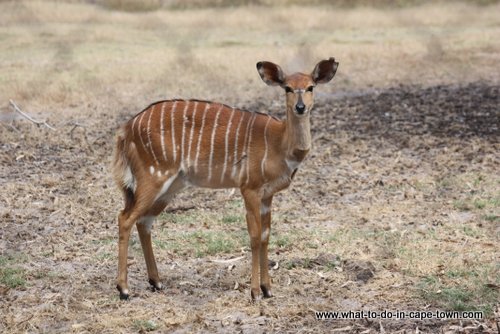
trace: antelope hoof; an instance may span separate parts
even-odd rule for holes
[[[256,302],[260,301],[262,297],[259,290],[257,289],[251,289],[251,296],[252,302]]]
[[[128,300],[129,298],[128,290],[126,289],[122,289],[118,284],[117,287],[118,292],[119,290],[120,300]]]
[[[263,295],[264,298],[269,298],[273,297],[272,293],[270,289],[270,287],[267,287],[263,285],[261,285],[261,288]]]
[[[161,283],[162,282],[156,282],[152,279],[149,279],[149,282],[151,290],[154,292],[158,291],[163,290],[164,287],[163,286]]]

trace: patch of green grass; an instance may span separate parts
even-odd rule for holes
[[[271,248],[276,248],[276,247],[280,248],[284,248],[288,247],[291,243],[291,238],[289,235],[283,234],[285,235],[278,235],[278,236],[274,238],[270,237],[270,244]]]
[[[477,199],[473,201],[473,203],[474,207],[478,209],[482,209],[486,207],[487,203],[487,201],[482,199]]]
[[[23,269],[12,267],[6,267],[0,269],[0,284],[4,285],[10,288],[26,287],[25,271]]]
[[[445,274],[445,278],[441,279],[433,275],[424,277],[417,285],[417,291],[421,298],[446,310],[459,311],[483,311],[486,316],[490,315],[493,309],[495,304],[500,297],[499,290],[488,284],[488,274],[491,270],[487,268],[482,268],[485,270],[470,270],[458,269],[448,270]]]
[[[233,236],[226,233],[222,233],[211,231],[198,231],[187,234],[184,239],[187,241],[191,241],[194,246],[195,256],[198,257],[202,257],[208,255],[212,255],[224,253],[230,253],[235,251],[242,246],[238,239]]]
[[[477,228],[471,226],[465,225],[467,226],[463,226],[462,229],[465,235],[470,236],[468,237],[473,237],[475,238],[481,236],[481,231]]]
[[[222,217],[222,221],[224,224],[241,223],[244,221],[244,220],[242,215],[232,214],[227,214],[229,215],[225,215]]]
[[[500,205],[500,198],[495,197],[491,198],[487,197],[483,198],[469,198],[471,197],[465,199],[455,200],[453,203],[454,208],[463,211],[481,210],[489,208],[498,208]]]
[[[27,261],[27,257],[23,254],[19,254],[14,256],[0,256],[0,285],[6,286],[10,288],[14,288],[25,287],[27,284],[26,277],[26,273],[24,269],[18,267],[17,264]]]
[[[167,221],[168,223],[179,224],[185,224],[194,223],[198,221],[199,221],[199,217],[194,213],[187,213],[185,212],[177,214],[173,213],[166,212],[162,212],[157,219],[158,221],[163,220]]]
[[[161,249],[165,249],[170,250],[177,254],[200,257],[225,253],[235,252],[242,248],[248,241],[246,230],[235,232],[203,231],[186,232],[173,234],[167,233],[153,239],[153,244]]]
[[[159,327],[159,326],[155,321],[151,320],[134,320],[133,322],[133,326],[136,331],[141,332],[145,332],[157,330]]]
[[[134,0],[101,0],[99,3],[104,7],[113,10],[123,11],[130,12],[141,12],[154,11],[159,9],[163,6],[161,0],[144,0],[140,1]]]
[[[500,222],[500,216],[492,214],[485,214],[487,215],[483,215],[482,218],[487,221],[492,222]]]

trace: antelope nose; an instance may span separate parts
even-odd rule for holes
[[[295,107],[298,114],[303,114],[305,112],[305,108],[306,108],[303,102],[298,102]]]

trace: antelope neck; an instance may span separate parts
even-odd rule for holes
[[[286,153],[287,159],[298,161],[302,161],[311,148],[310,115],[305,115],[301,117],[297,117],[292,110],[288,110],[287,115],[284,140],[284,146],[286,149]]]

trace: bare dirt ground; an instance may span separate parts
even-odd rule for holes
[[[0,332],[69,333],[189,332],[411,333],[497,333],[499,329],[500,242],[500,135],[500,58],[498,4],[482,7],[460,4],[391,9],[308,7],[246,7],[227,9],[160,10],[146,13],[122,13],[90,4],[39,2],[0,2],[0,39],[3,47],[0,58]],[[317,102],[312,116],[314,148],[289,189],[275,197],[270,251],[274,298],[252,304],[249,297],[250,257],[243,208],[238,192],[189,189],[178,196],[154,225],[154,247],[165,290],[151,293],[137,236],[132,237],[129,264],[130,301],[120,302],[115,286],[117,243],[116,215],[123,203],[108,171],[117,126],[154,100],[175,97],[208,98],[283,117],[283,93],[264,87],[254,70],[255,61],[266,59],[284,64],[286,69],[310,69],[317,60],[334,55],[341,64],[333,84],[317,90]],[[434,310],[483,311],[483,320],[316,320],[314,311],[347,311],[351,310]],[[9,108],[9,98],[36,119],[44,119],[56,129],[35,125]]]

